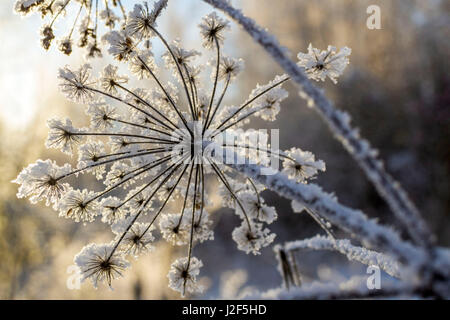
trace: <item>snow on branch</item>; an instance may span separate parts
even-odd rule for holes
[[[405,241],[403,241],[395,231],[387,227],[379,225],[373,220],[368,219],[363,212],[349,208],[339,203],[334,196],[326,193],[318,186],[314,184],[302,184],[290,179],[283,173],[261,165],[250,163],[249,159],[244,159],[236,154],[230,154],[230,152],[220,152],[224,150],[216,144],[214,147],[216,159],[224,163],[282,196],[297,201],[306,207],[311,209],[318,213],[321,217],[326,219],[335,225],[354,235],[364,244],[384,251],[390,254],[403,264],[412,268],[416,268],[425,262],[425,256],[424,252]]]
[[[317,282],[317,281],[289,291],[282,288],[272,289],[257,296],[248,297],[246,298],[275,299],[305,299],[309,300],[326,299],[356,299],[371,298],[406,297],[412,297],[416,295],[414,286],[396,281],[391,283],[385,283],[381,289],[374,290],[368,289],[366,282],[368,278],[359,276],[355,276],[344,282],[340,283],[329,283]]]
[[[383,163],[377,157],[377,151],[370,146],[369,142],[361,138],[358,131],[350,125],[350,116],[346,113],[336,109],[331,101],[327,99],[323,92],[312,84],[302,70],[295,62],[288,58],[287,50],[280,45],[275,37],[259,26],[251,19],[247,17],[239,10],[232,7],[228,1],[220,0],[204,0],[205,2],[222,11],[241,25],[246,32],[268,52],[300,88],[300,96],[307,99],[309,105],[317,111],[328,125],[335,136],[355,159],[379,193],[387,202],[397,218],[405,224],[410,235],[414,242],[423,246],[429,247],[434,240],[431,235],[425,222],[421,217],[419,212],[400,185],[385,171]]]
[[[354,260],[362,263],[366,265],[376,265],[378,266],[387,273],[392,276],[398,278],[400,277],[400,271],[398,263],[393,259],[391,257],[381,253],[369,250],[363,247],[352,245],[348,239],[332,239],[328,237],[318,235],[314,237],[307,239],[294,241],[285,243],[283,247],[284,251],[294,251],[303,249],[322,250],[330,250],[339,252],[344,255],[350,260]]]

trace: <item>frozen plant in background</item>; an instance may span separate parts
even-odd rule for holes
[[[357,261],[369,266],[374,265],[378,266],[385,272],[393,277],[398,278],[400,277],[399,263],[389,256],[373,251],[367,249],[363,247],[352,245],[349,239],[336,239],[319,235],[309,239],[299,240],[285,243],[283,246],[277,246],[274,248],[280,258],[280,251],[283,251],[292,256],[302,250],[327,250],[339,252],[344,255],[350,260]],[[294,257],[291,263],[295,262]]]
[[[23,16],[27,16],[33,13],[39,14],[43,22],[40,32],[42,48],[48,50],[57,39],[58,50],[67,55],[71,55],[74,45],[85,49],[86,57],[90,58],[102,56],[100,41],[101,37],[99,33],[103,28],[112,29],[126,22],[125,10],[121,0],[16,0],[14,7],[14,11]],[[58,25],[66,25],[68,29],[58,32]]]
[[[268,165],[268,159],[275,157],[276,161],[282,161],[289,174],[295,176],[299,184],[305,185],[320,171],[325,171],[325,164],[310,153],[297,148],[286,151],[273,150],[267,143],[267,135],[258,135],[256,130],[243,131],[242,127],[252,116],[273,122],[280,110],[280,103],[289,95],[281,86],[289,77],[282,75],[265,85],[259,85],[240,106],[224,106],[227,91],[243,68],[243,60],[231,58],[223,54],[224,39],[229,23],[215,13],[208,14],[199,25],[205,48],[215,56],[208,73],[194,62],[202,53],[182,47],[179,41],[170,42],[157,30],[155,19],[166,5],[166,1],[159,1],[150,9],[147,3],[137,4],[129,15],[124,30],[114,30],[104,35],[109,51],[118,65],[107,65],[96,79],[92,74],[90,65],[86,64],[74,70],[67,66],[59,71],[60,89],[71,100],[86,105],[86,112],[90,119],[90,127],[76,128],[70,119],[52,119],[47,122],[50,130],[46,145],[72,156],[77,153],[78,164],[73,169],[68,163],[61,167],[49,160],[40,160],[24,169],[15,181],[20,184],[18,197],[29,197],[32,202],[43,200],[59,212],[59,216],[79,222],[88,223],[99,220],[112,230],[115,237],[110,244],[90,244],[75,258],[84,278],[90,278],[95,284],[104,281],[110,286],[112,279],[120,276],[129,265],[126,259],[130,256],[136,257],[150,250],[156,235],[152,233],[157,227],[163,239],[175,246],[185,246],[187,255],[174,261],[168,274],[169,286],[183,295],[201,291],[197,278],[203,263],[194,254],[195,245],[214,238],[212,226],[213,215],[207,212],[210,187],[207,182],[216,179],[220,184],[225,206],[233,209],[242,222],[231,234],[239,249],[247,253],[259,254],[260,250],[273,242],[275,235],[266,227],[278,218],[275,208],[267,205],[260,193],[265,190],[264,186],[238,174],[222,161],[217,153],[207,151],[212,145],[218,150],[230,150],[237,155],[259,165]],[[167,70],[173,71],[171,82],[162,82],[159,76],[165,70],[156,65],[150,43],[155,39],[161,41],[166,49],[163,59]],[[79,175],[90,173],[105,184],[103,190],[75,189]],[[133,88],[128,83],[131,76],[141,80],[142,87]],[[122,74],[118,64],[129,67],[131,74]]]

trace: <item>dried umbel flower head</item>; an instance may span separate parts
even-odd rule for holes
[[[125,219],[122,219],[117,222],[112,226],[112,230],[118,238],[123,235],[122,244],[125,253],[137,257],[150,251],[154,249],[152,244],[155,239],[151,232],[156,228],[154,226],[148,223],[142,223],[136,222],[129,229],[130,221],[135,217],[131,216]]]
[[[264,224],[260,223],[253,223],[250,225],[243,223],[242,225],[234,230],[232,234],[233,239],[238,245],[238,249],[246,252],[247,254],[251,252],[255,255],[260,254],[260,250],[264,247],[273,242],[275,235],[271,233],[269,229],[262,229]]]
[[[46,144],[46,148],[55,148],[59,149],[63,152],[71,155],[73,150],[74,146],[78,144],[82,141],[82,130],[77,129],[73,127],[70,119],[66,119],[64,122],[58,119],[51,119],[46,122],[50,130]]]
[[[83,248],[83,249],[74,259],[75,264],[79,267],[83,281],[86,279],[90,279],[95,287],[97,288],[99,282],[105,282],[111,287],[113,278],[114,279],[122,276],[122,272],[130,265],[124,258],[122,254],[115,252],[113,244],[105,244],[103,245],[91,244]]]
[[[197,277],[200,273],[200,269],[203,265],[203,263],[195,257],[191,257],[187,258],[180,258],[173,262],[170,270],[168,275],[169,281],[169,287],[173,289],[180,292],[183,297],[187,293],[200,293],[203,291],[203,287],[197,284]]]
[[[195,62],[200,52],[183,48],[178,40],[171,43],[156,29],[155,17],[160,15],[166,3],[160,0],[150,12],[147,4],[139,5],[128,16],[128,27],[120,31],[112,31],[105,36],[110,52],[118,63],[129,67],[131,75],[122,75],[118,65],[107,65],[96,80],[92,75],[90,65],[83,65],[77,70],[66,67],[59,71],[60,89],[70,99],[86,105],[86,112],[90,119],[90,125],[83,128],[75,128],[70,120],[49,120],[50,133],[46,145],[69,154],[78,151],[76,170],[65,164],[64,171],[49,161],[39,161],[25,169],[15,181],[20,184],[20,197],[30,197],[33,202],[44,198],[60,211],[61,216],[85,223],[99,220],[111,227],[115,237],[111,245],[89,245],[75,258],[84,275],[95,282],[104,281],[108,284],[127,266],[125,256],[135,257],[148,251],[155,237],[150,232],[158,226],[164,240],[173,245],[187,247],[186,257],[178,259],[173,263],[169,275],[169,286],[183,294],[198,292],[197,278],[202,262],[193,256],[195,246],[215,238],[212,228],[214,216],[207,212],[210,191],[207,175],[219,182],[225,206],[232,208],[242,222],[231,234],[239,249],[255,255],[273,242],[275,235],[266,226],[276,220],[278,216],[274,207],[268,206],[260,194],[265,188],[252,180],[237,174],[223,161],[218,151],[231,150],[238,157],[260,164],[267,165],[271,157],[283,162],[288,174],[298,173],[291,170],[301,165],[301,184],[306,182],[325,166],[310,154],[300,150],[278,151],[267,144],[267,134],[255,141],[257,131],[241,129],[253,117],[274,121],[280,109],[280,104],[289,94],[280,86],[289,79],[286,75],[278,76],[266,85],[259,85],[240,106],[224,106],[228,90],[242,70],[242,61],[223,56],[223,31],[229,24],[216,14],[210,14],[204,20],[201,28],[206,48],[215,48],[215,61],[211,65],[211,75],[207,74]],[[102,191],[78,190],[61,182],[85,173],[91,173],[106,186]],[[164,68],[157,68],[148,41],[160,40],[166,49],[163,59],[167,69],[173,72],[172,82],[163,82],[159,76]],[[35,177],[46,183],[55,181],[59,187],[34,191]],[[133,84],[144,79],[142,87],[134,88],[129,85],[128,78],[134,75]]]
[[[298,65],[305,68],[309,78],[318,81],[325,81],[327,76],[335,83],[337,83],[337,79],[343,72],[346,67],[349,63],[349,59],[348,57],[351,53],[351,49],[347,47],[341,48],[339,52],[337,51],[336,47],[330,45],[326,50],[321,51],[317,48],[313,48],[311,43],[309,45],[307,54],[299,52],[297,56],[299,60]]]
[[[244,65],[244,63],[242,59],[236,59],[230,58],[223,56],[220,62],[219,80],[222,80],[230,78],[230,80],[234,79],[239,73],[243,71]]]
[[[220,17],[214,12],[212,12],[202,19],[202,23],[198,24],[201,31],[201,34],[204,40],[203,45],[207,48],[213,48],[217,44],[222,44],[224,39],[224,35],[223,34],[225,30],[229,29],[229,22],[225,20]]]
[[[41,45],[46,51],[50,48],[55,37],[55,32],[58,31],[57,25],[60,20],[66,20],[70,30],[59,30],[60,38],[58,42],[58,49],[64,54],[69,55],[72,53],[73,43],[77,42],[79,47],[86,48],[86,57],[90,58],[97,57],[101,57],[101,51],[99,41],[101,37],[98,33],[100,29],[99,25],[103,23],[107,28],[112,29],[122,21],[124,24],[126,20],[125,10],[122,4],[122,0],[16,0],[14,11],[22,16],[26,16],[35,13],[39,13],[44,23],[41,29]]]
[[[71,190],[64,194],[62,198],[58,203],[59,216],[74,220],[76,222],[93,222],[98,213],[98,204],[95,197],[95,193],[84,189],[82,190]]]
[[[93,94],[92,90],[88,90],[89,86],[93,84],[90,80],[91,74],[90,72],[91,66],[86,64],[80,68],[76,71],[72,71],[67,67],[59,70],[59,78],[66,80],[60,83],[60,90],[65,93],[67,97],[75,102],[87,103],[91,101]]]
[[[55,162],[50,160],[38,160],[36,163],[30,164],[27,168],[23,169],[16,179],[12,182],[20,184],[20,185],[17,195],[18,198],[28,197],[33,204],[39,201],[45,199],[47,206],[51,204],[56,204],[58,199],[60,199],[65,190],[70,186],[66,183],[62,183],[62,178],[73,170],[70,165],[66,164],[62,167],[57,166]]]
[[[135,4],[133,11],[130,12],[126,26],[127,31],[132,35],[138,38],[148,38],[153,34],[153,29],[157,27],[156,20],[158,17],[167,6],[167,1],[163,0],[158,0],[154,5],[152,10],[150,10],[147,2],[140,4]]]

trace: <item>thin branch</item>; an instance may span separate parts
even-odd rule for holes
[[[167,168],[152,180],[152,182],[157,180],[168,171],[171,170],[160,183],[157,187],[141,206],[139,210],[133,218],[132,220],[120,237],[111,251],[107,261],[111,258],[119,246],[126,234],[131,228],[137,220],[153,197],[157,192],[167,181],[175,172],[179,167],[183,163],[181,163],[184,159],[183,157],[178,164],[174,164]],[[161,211],[159,211],[152,221],[152,223],[154,222]]]
[[[399,297],[415,297],[422,296],[420,287],[419,289],[410,284],[384,284],[382,288],[378,289],[369,289],[366,284],[366,276],[359,279],[352,278],[343,286],[336,284],[314,282],[314,283],[294,289],[288,291],[284,289],[273,289],[266,292],[257,297],[249,297],[252,298],[275,299],[285,299],[320,300],[360,299]]]
[[[208,129],[213,121],[214,118],[218,110],[219,109],[226,92],[228,88],[230,83],[231,77],[232,76],[228,75],[227,78],[224,88],[220,97],[217,103],[207,126],[206,128]]]
[[[217,60],[215,76],[212,93],[210,99],[208,107],[208,110],[205,122],[202,133],[204,134],[206,130],[209,120],[210,114],[212,107],[214,99],[218,81],[218,77],[220,64],[220,48],[219,43],[216,36],[215,38],[214,36],[217,53]]]
[[[354,260],[366,265],[375,265],[379,267],[391,276],[398,278],[400,277],[400,265],[393,259],[391,257],[375,251],[368,250],[362,247],[352,245],[348,239],[342,239],[336,240],[328,237],[316,236],[312,238],[285,243],[283,247],[285,251],[297,251],[305,249],[320,250],[327,250],[336,251],[346,256],[350,260]]]
[[[171,56],[177,67],[178,72],[183,84],[188,102],[190,104],[190,108],[193,109],[190,96],[189,91],[187,86],[180,66],[171,48],[165,39],[153,26],[149,26],[152,30],[158,37],[164,45],[169,52]],[[185,121],[184,118],[182,118],[183,122]]]
[[[149,117],[163,126],[169,130],[174,130],[174,129],[152,115],[144,110],[126,101],[121,98],[107,93],[102,91],[95,88],[85,86],[84,88],[91,91],[105,96],[125,104],[134,109],[139,111]]]

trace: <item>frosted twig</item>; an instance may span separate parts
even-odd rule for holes
[[[277,245],[273,248],[277,256],[278,264],[278,269],[283,279],[284,287],[289,290],[291,286],[301,286],[301,277],[296,264],[295,258],[292,251],[290,252],[286,250],[281,245]],[[290,255],[290,257],[287,256]]]
[[[339,252],[346,256],[350,260],[354,260],[362,263],[366,265],[376,265],[393,277],[400,277],[400,272],[398,263],[389,256],[378,252],[372,251],[362,247],[352,245],[348,239],[341,239],[335,240],[328,237],[318,235],[314,237],[307,239],[288,242],[284,244],[284,251],[293,251],[302,249],[323,250],[331,250]]]
[[[265,292],[258,296],[246,297],[249,298],[276,299],[305,299],[309,300],[326,299],[353,299],[376,298],[383,298],[400,296],[405,297],[420,296],[420,291],[412,285],[401,283],[390,283],[384,284],[382,288],[374,290],[369,289],[366,284],[367,278],[365,277],[351,277],[348,281],[341,283],[326,283],[316,282],[288,291],[282,288],[274,289]]]

